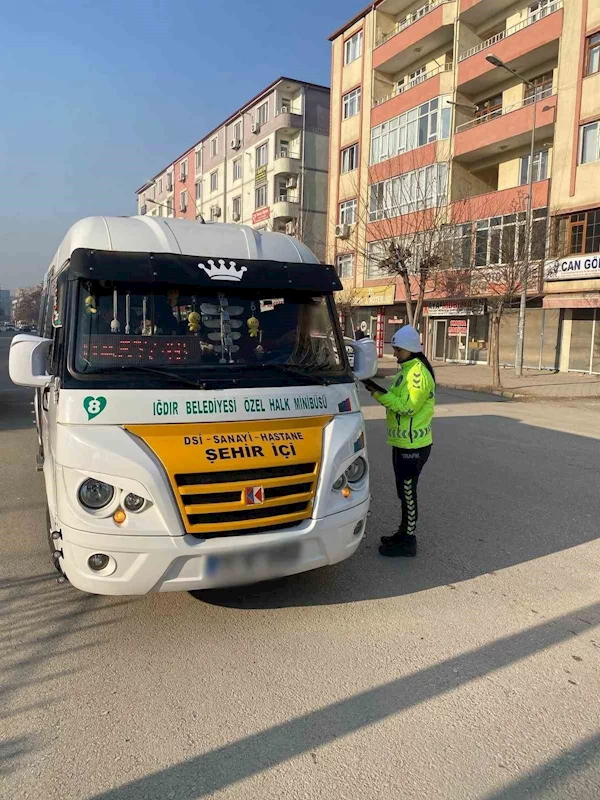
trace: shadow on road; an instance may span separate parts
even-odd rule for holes
[[[380,461],[378,455],[383,445],[381,419],[366,422],[372,465],[372,512],[367,529],[367,538],[355,556],[338,565],[264,583],[228,589],[203,590],[191,594],[202,602],[247,609],[346,603],[409,594],[487,574],[589,542],[599,536],[600,500],[597,491],[599,441],[528,425],[507,417],[486,414],[436,418],[434,448],[420,483],[419,557],[415,559],[383,559],[376,554],[380,535],[397,528],[399,502],[395,499],[389,447]],[[589,482],[579,480],[581,474],[589,474]]]
[[[194,800],[205,797],[292,759],[303,753],[310,752],[342,737],[441,696],[571,638],[579,631],[589,633],[593,626],[600,625],[600,602],[501,639],[401,678],[314,711],[108,791],[93,795],[89,800],[146,800],[171,796],[181,800]],[[496,799],[503,798],[532,796],[525,793],[520,795],[498,795]],[[583,616],[591,623],[585,626],[580,620]],[[565,763],[562,776],[572,767]]]

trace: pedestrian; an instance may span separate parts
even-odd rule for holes
[[[394,333],[391,341],[396,359],[401,368],[387,392],[378,391],[375,386],[369,387],[374,399],[386,408],[387,442],[391,445],[397,492],[402,507],[402,520],[396,532],[390,536],[381,536],[380,555],[392,557],[415,557],[417,552],[416,529],[418,517],[417,488],[419,476],[430,455],[432,440],[431,426],[435,403],[435,378],[433,369],[423,352],[419,334],[413,326],[406,325]]]

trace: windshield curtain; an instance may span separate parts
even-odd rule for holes
[[[79,282],[76,299],[76,329],[72,364],[75,374],[88,374],[113,368],[142,367],[178,369],[200,373],[207,378],[234,370],[264,367],[300,369],[309,373],[342,373],[348,370],[345,352],[340,348],[333,303],[325,296],[292,291],[275,296],[267,291],[235,291],[236,287],[216,287],[213,292],[188,286],[143,286],[84,281]]]

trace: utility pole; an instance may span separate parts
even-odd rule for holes
[[[527,246],[525,251],[521,279],[521,290],[516,349],[515,370],[517,378],[522,375],[524,354],[524,344],[525,322],[527,296],[528,266],[531,256],[533,221],[533,166],[535,151],[536,114],[537,102],[534,83],[526,79],[518,72],[507,65],[500,59],[491,53],[485,59],[495,67],[501,68],[512,74],[520,80],[528,87],[533,89],[533,117],[530,146],[526,220],[526,242]]]

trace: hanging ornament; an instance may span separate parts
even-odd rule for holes
[[[125,333],[129,335],[131,331],[130,328],[130,292],[126,292],[126,307],[125,312],[126,316]]]
[[[84,304],[85,302],[85,307],[86,313],[93,314],[97,314],[96,298],[90,295],[85,298]]]
[[[259,320],[255,317],[256,309],[256,305],[253,300],[251,303],[251,317],[247,320],[247,324],[249,332],[249,337],[254,338],[259,335],[259,328],[260,324]]]
[[[115,288],[113,291],[113,318],[110,325],[111,332],[116,333],[120,332],[120,323],[117,317],[118,315],[118,293]]]
[[[191,332],[195,333],[199,331],[201,326],[201,315],[195,311],[191,311],[188,316],[188,327]]]

